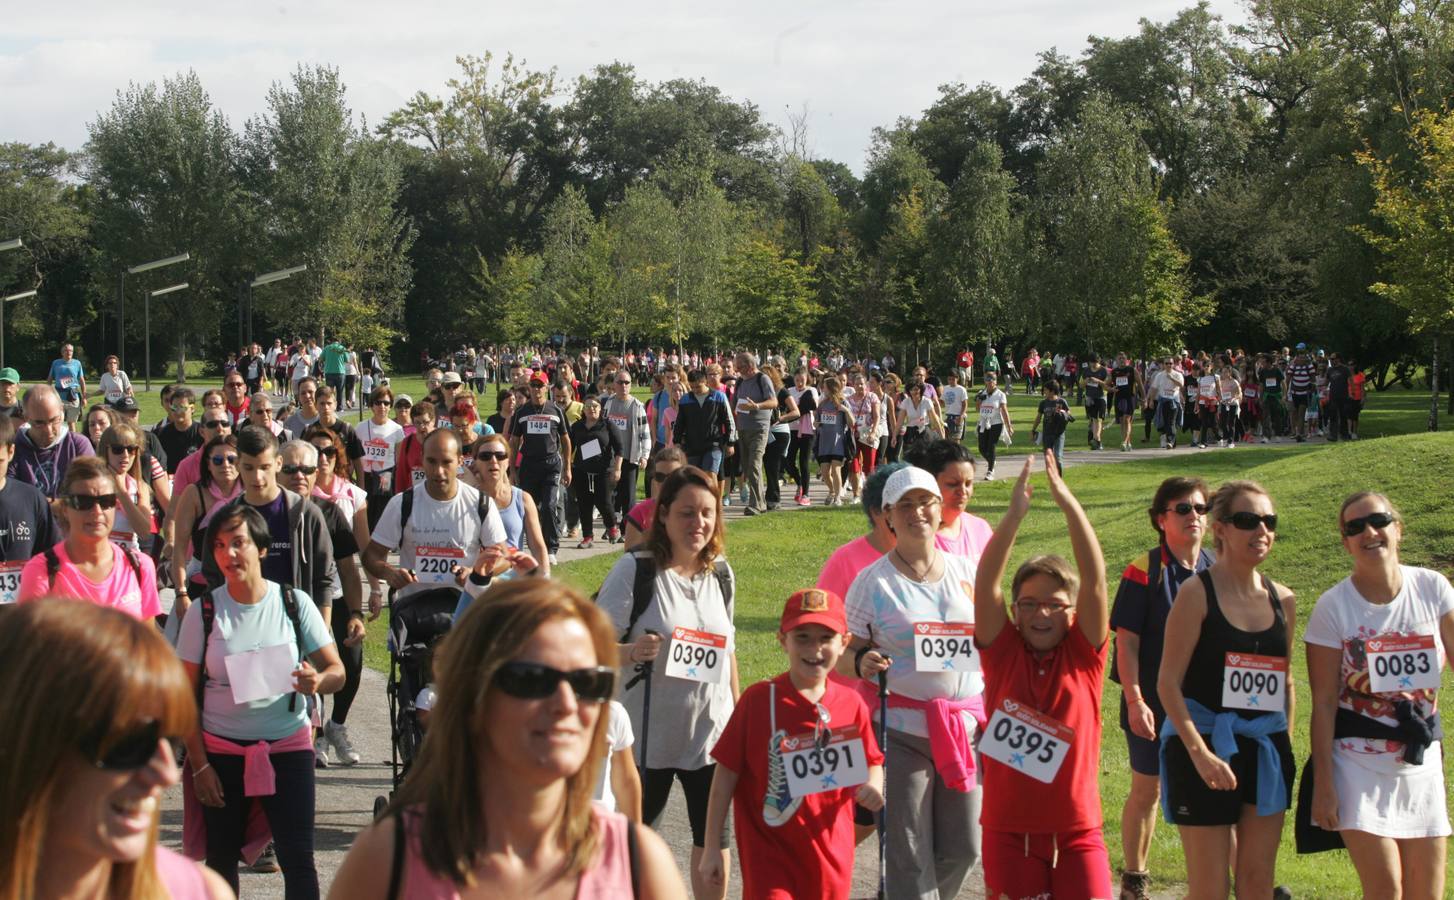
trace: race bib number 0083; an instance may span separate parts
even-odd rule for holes
[[[711,684],[720,684],[727,673],[727,636],[681,627],[673,628],[667,659],[665,676]]]
[[[974,625],[967,623],[918,622],[914,624],[915,670],[921,672],[979,672],[978,656],[973,645]]]
[[[1222,706],[1229,709],[1242,709],[1256,711],[1269,711],[1285,709],[1287,658],[1230,652],[1225,654]]]
[[[856,725],[849,725],[831,730],[824,746],[820,750],[816,745],[814,733],[809,733],[784,738],[781,743],[781,750],[786,771],[789,794],[794,798],[861,785],[868,780],[868,766],[862,739]]]
[[[1440,664],[1433,635],[1414,635],[1410,636],[1384,636],[1368,639],[1365,644],[1371,690],[1375,693],[1394,693],[1438,689],[1440,682]]]
[[[993,713],[978,746],[982,754],[1043,783],[1052,783],[1064,762],[1074,738],[1074,731],[1058,721],[1007,698]]]

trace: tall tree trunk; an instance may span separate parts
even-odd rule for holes
[[[186,384],[186,339],[185,332],[178,335],[177,354],[177,375],[175,383],[182,384]]]
[[[1430,369],[1430,403],[1428,423],[1428,430],[1433,432],[1438,430],[1439,400],[1439,356],[1440,336],[1436,334],[1433,343],[1433,356]]]

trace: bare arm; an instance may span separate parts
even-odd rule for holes
[[[189,485],[167,518],[173,531],[171,566],[174,586],[183,587],[187,584],[185,571],[187,560],[190,556],[190,540],[195,523],[199,496],[196,485]],[[185,603],[181,611],[185,612]]]
[[[548,548],[544,539],[537,508],[531,495],[527,492],[522,492],[523,507],[525,512],[525,521],[524,525],[527,544],[540,567],[538,574],[545,576],[550,576],[550,568]]]
[[[739,778],[739,774],[718,763],[715,768],[706,815],[706,828],[704,846],[714,848],[720,846],[724,825]],[[701,853],[699,874],[708,885],[725,885],[727,874],[722,865],[721,854],[714,852]]]
[[[352,526],[353,535],[356,545],[361,548],[366,548],[371,541],[368,523],[367,505],[361,505],[355,511]],[[380,590],[381,586],[377,578],[370,573],[364,572],[371,589]],[[362,582],[360,582],[360,596],[361,598]],[[363,608],[359,606],[350,608]]]
[[[616,802],[617,810],[639,825],[642,820],[642,798],[640,777],[631,748],[628,748],[612,753],[611,770],[611,790]]]
[[[1093,647],[1101,647],[1108,637],[1109,613],[1105,567],[1101,549],[1094,531],[1083,509],[1059,473],[1053,453],[1045,452],[1045,466],[1052,496],[1065,516],[1080,580],[1080,586],[1076,601],[1076,623]]]
[[[1286,632],[1289,637],[1289,647],[1292,642],[1292,636],[1297,634],[1296,624],[1297,618],[1294,593],[1284,585],[1275,584],[1282,604],[1286,623]],[[1291,663],[1291,653],[1289,651],[1286,681],[1286,717],[1289,724],[1289,739],[1293,736],[1295,719],[1296,693]]]
[[[990,646],[1009,623],[1001,584],[1010,554],[1020,525],[1028,511],[1032,490],[1029,484],[1032,460],[1027,456],[1011,494],[1009,506],[984,550],[978,567],[974,593],[975,615],[975,642],[982,647]]]

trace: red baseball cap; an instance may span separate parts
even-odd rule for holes
[[[548,379],[543,371],[535,371],[530,377],[529,382],[537,384],[548,384]]]
[[[848,633],[844,600],[834,592],[815,588],[797,591],[788,598],[780,621],[780,632],[785,633],[806,624],[820,624],[840,634]]]

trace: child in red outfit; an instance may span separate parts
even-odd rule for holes
[[[983,649],[986,711],[990,717],[980,742],[984,787],[982,858],[988,897],[1054,897],[1059,900],[1113,897],[1098,788],[1102,683],[1107,660],[1109,621],[1106,579],[1102,553],[1086,515],[1058,473],[1052,454],[1046,453],[1045,464],[1051,495],[1067,519],[1078,575],[1061,556],[1036,556],[1025,562],[1013,577],[1013,612],[1007,615],[1001,582],[1018,529],[1030,506],[1030,460],[1026,461],[1005,514],[981,558],[975,586],[976,644]]]
[[[789,597],[781,620],[779,642],[790,659],[788,672],[744,690],[712,754],[717,763],[707,811],[706,846],[720,840],[729,802],[733,807],[745,897],[796,900],[849,897],[855,846],[853,802],[875,811],[883,807],[883,762],[866,704],[853,689],[827,679],[848,644],[844,600],[830,591],[809,588]],[[725,877],[718,854],[704,854],[699,872],[708,885],[724,885]]]

